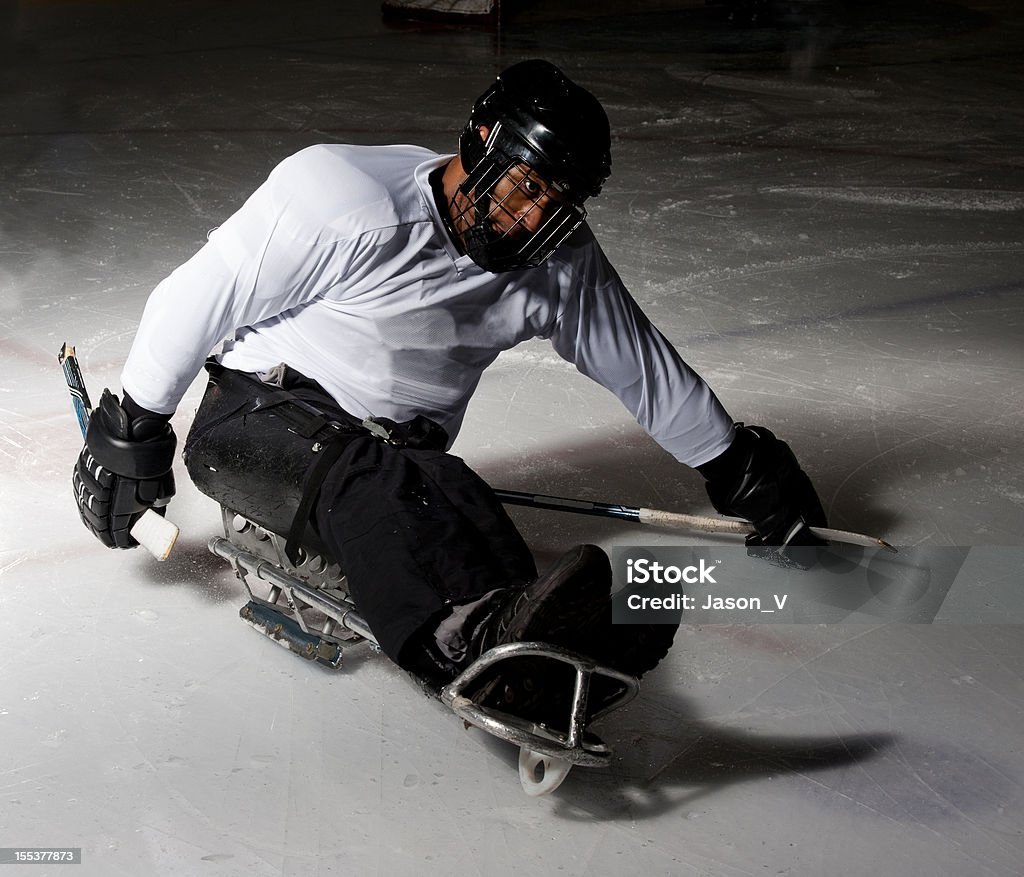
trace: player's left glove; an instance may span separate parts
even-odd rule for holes
[[[698,468],[707,479],[706,489],[713,506],[722,514],[749,520],[756,531],[746,539],[750,552],[789,565],[805,567],[815,562],[812,547],[826,544],[808,529],[827,526],[826,516],[812,483],[800,466],[790,446],[764,427],[736,424],[737,433],[733,443],[720,457]]]
[[[73,485],[80,516],[86,527],[106,546],[112,548],[133,548],[139,543],[129,534],[132,527],[147,509],[154,508],[159,514],[175,491],[172,468],[176,438],[166,416],[146,411],[133,403],[125,402],[136,412],[133,417],[111,392],[105,388],[99,404],[90,417],[85,443],[74,469]]]

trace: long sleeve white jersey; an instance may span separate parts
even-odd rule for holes
[[[171,414],[211,351],[224,341],[220,360],[226,367],[259,373],[283,362],[320,383],[346,411],[361,417],[372,415],[403,422],[421,414],[444,426],[453,442],[482,373],[501,352],[535,336],[549,339],[560,356],[615,394],[655,440],[680,461],[695,467],[718,456],[733,439],[732,421],[715,395],[641,312],[585,225],[541,267],[499,274],[486,272],[455,248],[439,214],[427,176],[450,159],[418,147],[321,145],[307,148],[283,161],[237,212],[211,234],[203,249],[158,285],[149,300],[122,375],[123,389],[142,407]]]

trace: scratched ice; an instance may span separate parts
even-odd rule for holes
[[[728,26],[699,0],[520,5],[497,30],[385,25],[376,2],[265,4],[87,3],[0,3],[0,358],[0,741],[0,847],[81,847],[80,875],[575,874],[1016,876],[1024,859],[1023,693],[1021,628],[1014,625],[683,625],[671,655],[645,682],[640,700],[598,729],[618,754],[607,771],[575,770],[554,796],[529,800],[518,787],[512,748],[469,730],[377,656],[357,656],[340,675],[304,664],[238,622],[243,589],[204,546],[220,527],[216,508],[192,488],[183,469],[172,510],[183,540],[167,563],[101,549],[77,522],[68,475],[80,443],[55,358],[62,341],[76,343],[91,387],[114,386],[149,289],[202,242],[284,156],[312,142],[412,142],[447,151],[480,85],[508,62],[542,54],[563,65],[605,100],[615,129],[613,178],[590,212],[592,226],[637,298],[742,421],[771,425],[792,443],[818,486],[834,526],[883,535],[898,546],[1024,546],[1022,326],[1024,17],[1008,0],[805,5],[777,25]],[[536,341],[502,356],[484,380],[456,449],[497,486],[707,514],[701,480],[653,446],[619,405]],[[514,511],[542,564],[576,541],[614,546],[736,543],[563,514]],[[202,389],[197,382],[173,422],[183,436]],[[1011,582],[979,582],[977,599],[1008,592]]]

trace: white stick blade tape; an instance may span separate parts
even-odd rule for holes
[[[162,516],[151,510],[147,510],[132,528],[131,535],[159,561],[167,560],[179,534],[179,528]]]

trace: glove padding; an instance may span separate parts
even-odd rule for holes
[[[809,527],[827,527],[826,516],[812,483],[800,466],[789,445],[764,427],[737,425],[737,435],[732,445],[719,459],[712,462],[706,489],[713,506],[722,514],[749,520],[756,531],[747,538],[749,552],[786,565],[805,567],[813,563],[814,551],[798,549],[828,544],[810,532]]]
[[[73,484],[80,517],[87,528],[108,548],[134,548],[138,543],[130,534],[131,529],[146,510],[152,508],[162,515],[166,504],[175,493],[172,469],[176,438],[166,417],[148,412],[132,418],[115,396],[105,389],[89,421],[85,443],[74,469]]]

